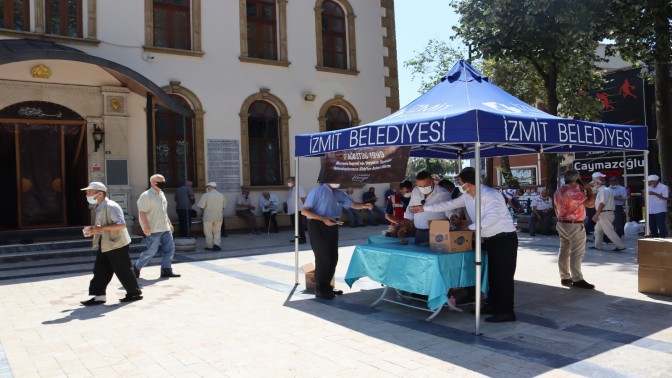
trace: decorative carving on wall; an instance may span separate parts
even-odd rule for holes
[[[40,64],[32,68],[31,73],[32,77],[37,78],[46,79],[50,78],[51,74],[52,74],[50,69],[44,65]]]

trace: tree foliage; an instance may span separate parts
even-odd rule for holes
[[[406,170],[406,179],[411,180],[413,183],[417,174],[422,171],[425,170],[431,174],[437,174],[443,177],[451,177],[457,175],[458,165],[457,160],[453,160],[430,158],[410,158]]]
[[[452,46],[444,41],[436,39],[430,39],[425,47],[422,51],[418,52],[416,57],[404,62],[404,66],[411,69],[412,77],[413,81],[420,81],[419,93],[423,94],[440,82],[441,78],[451,69],[455,62],[461,59],[466,59],[467,54],[465,50]]]
[[[595,63],[600,59],[596,54],[598,43],[606,35],[600,24],[604,19],[605,0],[453,0],[451,4],[460,16],[460,25],[454,28],[458,36],[468,42],[479,56],[497,61],[504,59],[522,65],[529,64],[539,76],[546,93],[545,100],[547,113],[557,115],[561,96],[568,99],[590,90],[584,86],[594,82]],[[559,158],[554,154],[546,154],[548,186],[553,190],[557,187],[557,169]],[[568,101],[564,104],[568,109],[563,109],[563,114],[567,116],[570,106],[579,105],[580,101],[573,103]],[[565,78],[568,85],[565,87],[560,84],[561,78]]]

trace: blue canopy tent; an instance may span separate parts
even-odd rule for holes
[[[523,102],[489,82],[487,78],[464,60],[459,60],[441,82],[429,91],[398,111],[382,119],[362,126],[327,132],[299,135],[295,137],[295,160],[297,183],[299,178],[298,161],[300,157],[321,156],[327,153],[360,148],[388,146],[411,146],[411,156],[453,159],[491,157],[538,153],[558,153],[618,150],[648,151],[646,126],[608,124],[567,119],[548,114]],[[480,232],[480,164],[476,164],[476,265],[477,288],[480,286],[481,239]],[[476,334],[479,334],[480,293],[477,289]],[[297,256],[296,281],[298,284],[298,244],[296,244]],[[648,173],[645,167],[645,178]]]

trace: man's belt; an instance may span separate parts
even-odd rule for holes
[[[561,223],[575,223],[579,224],[577,223],[583,224],[584,222],[585,221],[571,220],[559,220],[556,222]]]

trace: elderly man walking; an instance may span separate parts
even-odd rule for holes
[[[605,234],[616,246],[615,251],[623,251],[626,249],[625,244],[621,241],[613,226],[615,205],[613,195],[610,189],[605,186],[604,178],[596,178],[591,182],[597,190],[595,202],[595,208],[596,212],[592,219],[596,224],[594,234],[594,246],[591,248],[601,250],[603,247],[603,238]]]
[[[217,185],[216,182],[209,182],[206,186],[206,193],[200,199],[197,206],[203,210],[203,230],[206,240],[206,250],[210,250],[221,251],[221,229],[223,221],[223,210],[227,204],[225,196],[216,190]]]
[[[172,269],[172,261],[175,250],[174,242],[172,234],[174,230],[167,213],[167,201],[164,193],[162,189],[165,187],[165,177],[159,174],[155,174],[150,177],[150,188],[141,194],[137,202],[141,227],[146,238],[147,246],[136,261],[133,267],[134,272],[137,278],[139,278],[141,269],[148,264],[150,260],[157,252],[160,246],[162,251],[161,275],[162,279],[182,276],[174,273]]]
[[[581,267],[585,251],[586,236],[584,222],[586,215],[586,208],[594,207],[594,197],[591,185],[582,183],[578,170],[567,170],[564,175],[565,184],[558,188],[554,195],[555,211],[558,218],[556,228],[560,237],[560,248],[558,260],[559,271],[561,279],[561,285],[589,289],[594,289],[594,285],[590,284],[584,280]]]

